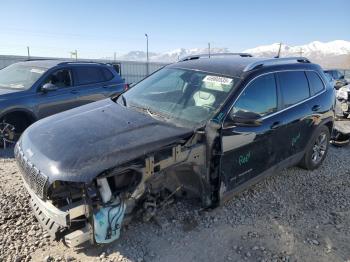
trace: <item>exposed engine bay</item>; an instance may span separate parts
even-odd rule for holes
[[[49,233],[57,240],[62,239],[69,246],[76,246],[88,241],[101,244],[111,242],[119,238],[121,228],[130,222],[136,213],[142,217],[144,221],[148,221],[156,215],[157,210],[169,204],[177,196],[196,197],[201,199],[203,205],[208,206],[212,205],[212,198],[207,181],[206,156],[206,141],[203,133],[199,132],[186,142],[169,146],[157,152],[150,154],[143,158],[137,159],[106,171],[96,177],[91,184],[56,181],[47,189],[47,198],[44,202],[32,193],[32,204],[33,210],[39,212],[35,214],[40,222],[40,214],[44,213],[53,219],[47,221]],[[42,210],[48,208],[48,213]],[[31,192],[27,183],[26,188]],[[60,222],[59,215],[64,221]],[[51,213],[59,214],[57,216]]]

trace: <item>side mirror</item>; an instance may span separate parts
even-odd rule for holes
[[[339,79],[342,80],[345,78],[344,75],[341,75]]]
[[[261,115],[253,112],[241,111],[242,110],[239,111],[230,113],[229,118],[230,124],[232,124],[238,126],[250,126],[254,127],[262,125],[261,124]]]
[[[45,84],[41,87],[41,91],[45,92],[44,93],[57,90],[58,88],[57,86],[51,83],[47,83]]]

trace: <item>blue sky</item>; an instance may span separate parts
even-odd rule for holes
[[[71,0],[0,0],[0,54],[26,54],[26,46],[30,46],[32,55],[55,56],[63,56],[68,57],[70,51],[77,49],[80,57],[89,57],[93,58],[113,56],[113,52],[120,54],[133,50],[145,50],[145,32],[149,34],[150,51],[159,52],[167,51],[182,47],[186,48],[205,47],[209,41],[213,47],[226,47],[234,51],[240,51],[260,45],[282,42],[291,45],[305,44],[315,40],[324,41],[330,41],[340,39],[350,41],[350,0],[344,0],[303,0],[288,1],[266,0],[226,1],[222,0],[200,1],[167,0],[159,1],[152,0],[142,1],[130,0],[126,1]]]

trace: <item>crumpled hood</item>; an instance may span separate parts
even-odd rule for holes
[[[48,177],[50,183],[57,180],[80,182],[90,182],[98,175],[105,170],[119,165],[156,150],[164,146],[190,136],[194,130],[176,126],[156,120],[152,117],[115,103],[110,99],[105,99],[46,118],[35,123],[24,132],[19,142],[22,150],[31,163]]]

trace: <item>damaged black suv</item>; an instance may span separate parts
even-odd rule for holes
[[[319,167],[326,156],[333,124],[335,99],[334,90],[328,83],[321,67],[304,58],[277,58],[273,59],[255,58],[245,54],[193,56],[167,66],[138,83],[131,89],[118,97],[103,100],[58,114],[35,123],[23,133],[15,149],[15,154],[23,175],[23,181],[31,197],[31,205],[38,220],[57,239],[63,239],[69,246],[75,246],[87,241],[98,243],[108,243],[119,237],[121,227],[130,221],[134,214],[142,214],[146,220],[151,218],[155,212],[174,196],[197,197],[204,207],[215,207],[243,189],[269,174],[273,174],[285,167],[299,165],[310,170]]]

